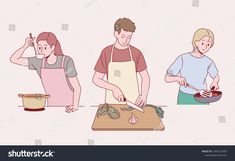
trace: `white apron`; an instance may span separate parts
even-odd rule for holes
[[[120,88],[124,95],[126,99],[132,102],[134,104],[139,95],[139,91],[138,84],[136,69],[135,64],[132,57],[133,57],[129,46],[128,47],[131,59],[131,61],[123,62],[113,62],[112,57],[113,59],[113,53],[114,45],[113,45],[111,53],[111,56],[110,61],[108,65],[108,82],[113,84]],[[112,91],[108,90],[106,90],[106,97],[105,102],[109,104],[125,104],[125,102],[120,102],[113,97]]]

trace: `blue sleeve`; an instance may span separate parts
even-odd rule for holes
[[[176,75],[174,76],[178,75],[181,70],[183,62],[182,57],[183,56],[179,56],[168,69],[167,72],[167,74],[172,75]]]
[[[213,79],[217,74],[218,76],[218,70],[214,62],[212,61],[208,69],[209,76],[210,75]]]

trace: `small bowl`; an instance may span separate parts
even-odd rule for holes
[[[39,59],[43,59],[44,57],[44,55],[42,54],[38,54],[35,56]]]

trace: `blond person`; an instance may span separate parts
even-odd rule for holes
[[[206,81],[208,74],[213,80],[209,88],[215,87],[215,90],[219,89],[219,77],[217,68],[213,60],[209,58],[206,54],[212,48],[214,44],[214,34],[209,29],[201,28],[194,33],[192,43],[193,47],[193,51],[178,56],[171,66],[168,69],[165,78],[166,83],[177,82],[180,86],[179,88],[177,104],[181,105],[182,104],[205,104],[196,101],[193,95],[198,92],[192,89],[187,86],[187,83],[197,88],[197,89],[204,90],[208,89]]]

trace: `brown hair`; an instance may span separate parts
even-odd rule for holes
[[[62,51],[61,46],[55,35],[56,34],[54,34],[51,32],[43,32],[39,34],[36,40],[37,43],[42,40],[48,41],[47,42],[50,46],[51,48],[54,44],[55,48],[55,55],[64,55]]]
[[[136,26],[135,28],[135,23],[130,20],[131,19],[125,18],[120,18],[115,22],[114,26],[114,30],[118,32],[119,35],[121,31],[122,28],[124,31],[135,32]]]

